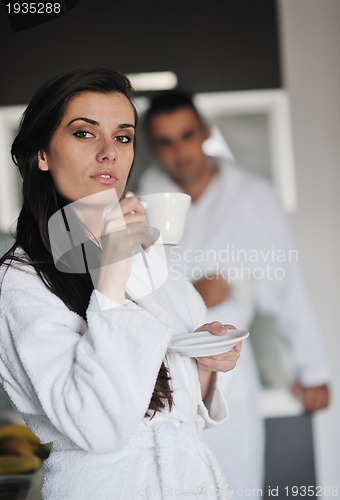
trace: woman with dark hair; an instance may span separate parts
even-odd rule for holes
[[[142,204],[134,194],[123,195],[134,156],[134,137],[137,118],[130,82],[123,76],[111,70],[94,68],[77,70],[55,77],[40,88],[25,111],[18,134],[12,146],[12,156],[23,178],[23,204],[18,220],[14,246],[1,259],[0,374],[4,388],[29,427],[45,442],[52,442],[52,451],[44,466],[43,498],[59,500],[107,500],[111,499],[176,497],[229,498],[230,490],[214,458],[199,438],[200,431],[206,425],[214,425],[225,420],[228,413],[219,385],[219,372],[232,370],[241,350],[240,342],[228,353],[194,359],[180,356],[168,348],[171,336],[196,330],[204,316],[205,306],[194,288],[185,280],[167,280],[160,288],[142,294],[133,259],[147,249],[152,262],[152,238]],[[64,247],[58,224],[53,226],[57,213],[64,225],[66,242],[72,241],[71,258],[66,263],[55,254],[53,241]],[[228,326],[216,322],[200,327],[216,335],[224,334]],[[83,270],[76,269],[80,256],[86,264]],[[74,226],[80,233],[80,243],[75,243]]]

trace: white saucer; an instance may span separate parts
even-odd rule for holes
[[[209,356],[226,352],[232,349],[235,344],[245,339],[250,335],[248,331],[234,329],[236,330],[230,330],[224,335],[220,336],[214,335],[207,331],[195,332],[173,336],[168,349],[174,351],[183,356],[194,357]]]

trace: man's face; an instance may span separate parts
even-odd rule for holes
[[[202,144],[209,136],[207,128],[192,109],[188,107],[184,107],[177,110],[170,112],[158,114],[152,117],[149,124],[152,144],[154,152],[162,166],[175,181],[181,186],[191,184],[199,180],[205,171],[209,168],[207,159],[202,149]]]

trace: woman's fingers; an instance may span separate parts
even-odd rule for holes
[[[220,354],[211,356],[197,357],[196,362],[201,369],[218,372],[218,371],[225,372],[232,370],[236,365],[238,359],[239,359],[242,346],[242,342],[237,342],[230,351]],[[198,328],[196,331],[208,331],[214,335],[220,336],[226,334],[228,330],[236,330],[235,326],[228,324],[223,324],[217,321],[211,323],[207,323]]]
[[[142,224],[137,224],[135,225],[129,225],[125,228],[120,230],[110,232],[102,236],[102,264],[105,265],[112,264],[129,258],[141,251],[141,246],[145,249],[150,247],[157,238],[152,229]]]
[[[142,224],[128,224],[127,227],[127,231],[129,236],[130,246],[133,253],[136,253],[135,250],[139,251],[139,247],[140,245],[145,249],[149,248],[159,237],[159,232],[153,228],[146,226]]]
[[[236,365],[237,361],[240,356],[240,351],[236,351],[234,348],[226,353],[218,355],[206,357],[200,357],[196,358],[196,361],[201,368],[206,370],[213,371],[218,372],[216,371],[226,372],[232,370]]]
[[[242,349],[242,341],[240,342],[238,342],[233,348],[236,352],[240,353]]]
[[[141,226],[147,226],[147,222],[146,218],[144,214],[130,213],[124,216],[121,214],[116,214],[118,215],[113,214],[109,217],[107,217],[103,225],[103,229],[102,234],[104,235],[126,229],[130,226],[130,227]]]
[[[204,331],[208,331],[213,334],[219,336],[227,334],[227,330],[236,329],[236,327],[232,325],[227,324],[223,324],[217,321],[212,322],[204,324],[194,331],[197,331],[195,332]]]
[[[156,230],[147,226],[147,221],[144,208],[136,196],[132,195],[127,197],[113,205],[109,205],[104,208],[102,215],[101,242],[102,246],[101,257],[101,271],[100,269],[97,288],[104,293],[123,304],[125,293],[125,286],[130,274],[132,262],[131,257],[142,250],[142,246],[145,250],[152,245],[159,237],[159,233],[155,235]]]
[[[104,217],[102,232],[102,245],[103,251],[108,246],[112,249],[117,249],[116,253],[113,252],[113,257],[115,261],[130,257],[134,254],[136,249],[141,245],[146,249],[154,243],[158,237],[152,229],[147,227],[147,220],[144,208],[138,198],[129,192],[127,197],[109,211]]]
[[[120,206],[124,215],[128,213],[134,212],[139,213],[145,213],[145,211],[144,207],[139,199],[134,195],[132,196],[128,196],[121,200],[120,202]]]
[[[104,210],[103,225],[103,233],[105,234],[111,230],[114,229],[126,227],[127,223],[138,222],[143,222],[146,226],[147,220],[144,208],[139,200],[135,197],[126,198],[114,207],[106,215]]]

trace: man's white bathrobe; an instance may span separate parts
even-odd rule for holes
[[[288,218],[281,207],[273,188],[268,181],[241,168],[230,161],[214,158],[216,174],[201,196],[190,206],[180,246],[171,248],[169,252],[170,268],[174,276],[182,271],[192,282],[216,273],[222,274],[231,284],[231,296],[221,304],[208,309],[206,321],[216,320],[234,325],[238,328],[248,330],[257,311],[270,316],[275,320],[278,330],[291,348],[291,364],[295,373],[291,375],[308,387],[330,382],[330,368],[318,322],[310,301],[297,257],[296,246]],[[259,376],[250,341],[245,341],[241,357],[233,373],[233,379],[228,396],[230,419],[220,427],[204,431],[203,435],[218,458],[235,492],[241,498],[263,486],[264,468],[264,431],[260,405],[260,389]],[[139,193],[166,192],[180,191],[179,187],[156,165],[146,171],[140,180]]]
[[[195,361],[166,350],[172,336],[193,331],[204,322],[205,307],[200,297],[187,280],[169,280],[153,293],[122,305],[116,304],[97,291],[93,292],[87,312],[87,322],[67,308],[61,300],[50,292],[29,266],[1,268],[1,316],[0,323],[1,339],[0,372],[3,386],[29,426],[43,442],[52,442],[53,450],[44,465],[43,498],[50,500],[124,500],[128,498],[154,499],[165,498],[230,498],[230,490],[215,458],[199,438],[202,428],[207,425],[213,426],[229,417],[218,374],[206,407],[202,400]],[[169,368],[174,398],[173,410],[158,412],[151,420],[145,417],[161,363],[164,358]],[[129,287],[133,293],[134,282]]]

